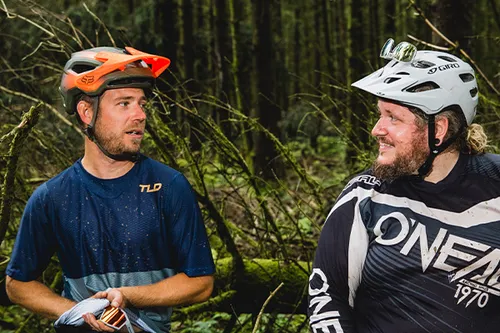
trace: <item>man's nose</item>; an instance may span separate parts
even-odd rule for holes
[[[145,120],[146,118],[146,114],[143,106],[137,104],[134,110],[135,111],[134,114],[133,120],[141,122]]]
[[[383,136],[387,134],[387,132],[384,120],[381,117],[377,122],[373,128],[371,132],[371,135],[376,137]]]

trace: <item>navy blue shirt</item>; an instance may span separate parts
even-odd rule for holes
[[[24,212],[7,273],[11,278],[22,281],[31,281],[40,276],[54,253],[58,254],[65,278],[64,296],[79,301],[109,287],[115,287],[152,284],[182,271],[190,277],[214,274],[215,268],[200,210],[193,192],[186,178],[180,172],[142,155],[141,158],[127,174],[115,179],[99,179],[86,172],[80,160],[57,176],[38,187],[29,200]],[[138,315],[150,323],[149,318],[163,331],[168,331],[171,308],[149,308],[138,311]]]

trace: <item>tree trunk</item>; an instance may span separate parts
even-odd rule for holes
[[[476,0],[439,0],[436,5],[434,24],[443,34],[453,42],[458,43],[459,47],[468,52],[470,44],[470,38],[473,34],[472,14],[476,4]],[[445,42],[441,38],[436,35],[434,38],[434,43],[441,45],[445,45]]]
[[[349,48],[348,46],[347,21],[347,17],[351,15],[346,13],[346,0],[339,0],[336,5],[336,16],[337,18],[336,23],[337,37],[336,41],[335,52],[338,56],[338,65],[337,72],[335,77],[341,84],[346,85],[348,84],[349,69],[348,60],[348,52]],[[338,116],[341,121],[348,121],[349,112],[348,110],[344,111],[340,108],[338,111],[339,115]],[[345,92],[339,91],[335,96],[340,100],[346,100],[347,97]]]
[[[252,90],[253,66],[253,46],[252,21],[248,22],[247,17],[251,16],[251,7],[241,1],[231,0],[234,11],[234,41],[236,44],[236,53],[238,61],[238,66],[234,70],[239,84],[239,92],[241,100],[241,112],[247,116],[251,116],[251,110],[253,107]],[[244,130],[246,148],[249,152],[253,150],[253,139],[251,131],[246,128]]]
[[[363,23],[367,21],[363,15],[363,0],[353,0],[351,4],[352,19],[351,24],[349,37],[351,40],[351,47],[349,59],[349,66],[351,70],[350,75],[349,85],[358,79],[367,74],[366,66],[364,61],[363,52],[366,48],[366,40],[365,31]],[[368,120],[368,116],[366,108],[354,94],[349,97],[349,107],[351,114],[349,136],[350,143],[347,149],[347,164],[353,166],[357,161],[359,150],[363,150],[369,139],[366,123]]]
[[[320,94],[327,93],[322,91],[322,77],[323,73],[322,68],[322,60],[325,56],[322,46],[321,39],[321,20],[322,16],[321,13],[323,10],[321,4],[324,0],[316,0],[312,5],[312,9],[314,13],[314,47],[314,55],[315,53],[314,62],[314,86],[316,90],[315,93]],[[317,117],[311,121],[315,122],[316,131],[310,134],[310,142],[311,148],[315,151],[317,151],[318,145],[318,138],[321,132],[321,127],[322,123],[320,117]],[[327,59],[329,57],[329,53],[327,51],[326,55]]]
[[[300,18],[301,9],[300,5],[296,3],[294,13],[294,68],[295,73],[293,94],[298,94],[301,90],[301,84],[300,86],[301,78],[301,72],[300,68],[301,60],[301,52],[302,48],[301,41],[301,35],[302,21]],[[298,98],[295,99],[298,100]]]
[[[370,46],[369,53],[370,53],[368,57],[373,68],[379,68],[381,64],[381,59],[379,56],[380,49],[382,45],[380,42],[381,37],[380,34],[380,25],[378,13],[379,4],[379,0],[370,0],[370,7],[369,11],[370,15],[370,29],[369,27],[370,35]]]
[[[432,42],[432,31],[429,27],[424,21],[421,17],[415,17],[416,22],[415,27],[415,36],[425,41]],[[428,14],[428,19],[432,21],[432,15],[434,11],[432,8],[432,4],[433,0],[418,0],[414,2],[424,13]]]
[[[314,14],[314,34],[313,41],[314,49],[314,88],[316,89],[316,93],[320,89],[322,76],[321,65],[323,56],[321,38],[321,13],[322,9],[320,5],[320,0],[315,0],[312,4],[312,10]]]
[[[255,0],[255,25],[257,37],[256,40],[256,60],[258,101],[257,116],[262,126],[277,137],[280,138],[280,132],[278,124],[281,119],[281,112],[274,93],[276,88],[274,67],[275,51],[271,32],[271,2],[268,0]],[[281,176],[284,172],[283,167],[279,160],[277,152],[273,142],[266,134],[259,131],[256,135],[255,146],[255,155],[254,164],[257,174],[266,179],[274,179],[274,174]]]
[[[220,81],[220,95],[216,97],[225,104],[229,104],[231,101],[230,97],[231,95],[231,71],[230,64],[231,54],[229,26],[229,19],[228,21],[229,14],[227,8],[227,0],[215,0],[216,8],[216,29],[217,31],[216,38],[219,66],[220,64],[220,73],[217,74]],[[224,133],[228,138],[232,138],[231,127],[229,119],[229,111],[225,108],[219,108],[217,112],[218,114],[219,123]]]
[[[396,30],[396,5],[395,0],[388,0],[385,4],[384,13],[385,17],[384,34],[386,37],[385,39],[391,38],[395,38]]]
[[[276,85],[275,88],[276,100],[282,111],[286,112],[288,108],[288,97],[289,93],[288,86],[289,78],[287,66],[287,53],[285,52],[286,46],[286,41],[283,34],[282,13],[281,0],[273,0],[271,8],[273,15],[272,14],[273,19],[271,25],[271,29],[269,32],[273,37],[274,33],[276,37],[274,40],[276,59],[274,63],[275,71],[275,81]]]
[[[331,10],[327,0],[322,0],[321,3],[323,28],[324,46],[327,69],[327,76],[329,84],[332,85],[334,84],[331,79],[334,75],[334,55],[332,54],[332,50],[331,46],[333,42],[331,35],[331,25],[329,21],[329,14]],[[331,86],[328,90],[329,94],[333,97],[334,93],[334,90]]]
[[[153,51],[151,53],[159,54],[168,57],[171,61],[168,71],[165,73],[166,85],[163,80],[158,80],[157,83],[159,90],[165,93],[171,101],[175,101],[177,96],[174,88],[176,85],[176,81],[175,76],[167,72],[178,73],[177,65],[177,46],[179,42],[179,32],[177,28],[177,23],[178,19],[177,15],[177,7],[176,2],[169,0],[154,0],[153,4],[155,17],[154,22],[154,29],[158,34],[158,42],[145,49]],[[170,118],[177,119],[177,111],[175,108],[170,110],[171,114]],[[167,122],[169,121],[169,117],[160,112],[161,121]]]
[[[193,0],[183,0],[182,10],[183,26],[183,56],[185,73],[184,84],[185,93],[191,96],[199,93],[198,85],[195,79],[195,65],[194,46],[195,44],[193,32],[194,25],[193,12]],[[195,124],[189,122],[189,140],[192,150],[197,151],[201,150],[201,143],[195,128]],[[195,108],[195,105],[191,106]]]

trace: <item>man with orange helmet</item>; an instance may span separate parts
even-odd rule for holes
[[[99,47],[74,53],[65,66],[60,88],[66,110],[69,114],[75,114],[86,136],[84,156],[69,168],[36,189],[26,205],[7,273],[7,292],[12,301],[32,311],[60,321],[76,310],[84,308],[81,304],[99,304],[97,311],[90,311],[77,320],[72,331],[85,332],[92,330],[111,332],[115,330],[97,318],[107,304],[123,309],[127,320],[127,331],[169,332],[172,306],[204,301],[210,297],[213,286],[214,265],[201,213],[193,191],[184,175],[169,167],[140,154],[139,149],[144,134],[146,117],[144,109],[146,98],[145,92],[153,87],[154,81],[169,65],[169,59],[130,48]],[[64,275],[64,291],[61,297],[37,280],[54,253],[57,253]],[[68,327],[61,325],[55,328],[61,332],[70,331]],[[95,299],[101,302],[88,302]]]
[[[378,153],[372,168],[353,178],[342,191],[327,218],[321,233],[309,282],[309,305],[310,327],[314,333],[433,333],[444,332],[469,333],[498,331],[500,319],[497,313],[500,305],[500,239],[497,234],[500,227],[500,159],[498,155],[485,153],[486,136],[481,126],[473,123],[479,98],[475,73],[470,65],[452,54],[434,51],[417,51],[416,47],[404,41],[393,48],[393,40],[389,40],[382,49],[381,56],[389,60],[388,64],[351,85],[377,96],[379,118],[371,132],[378,142]]]

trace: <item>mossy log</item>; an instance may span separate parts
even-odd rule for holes
[[[215,286],[212,300],[204,303],[180,309],[175,315],[182,317],[207,311],[216,311],[234,313],[259,313],[264,303],[269,296],[283,281],[283,285],[272,298],[265,308],[265,312],[271,312],[305,314],[306,310],[308,281],[311,263],[305,262],[286,262],[270,259],[244,259],[244,271],[234,275],[233,264],[231,258],[218,260],[215,264],[217,268]]]

